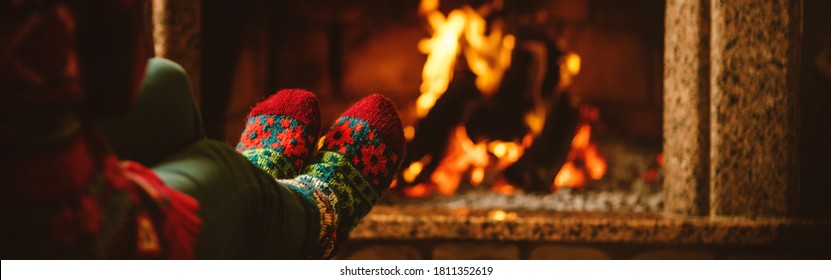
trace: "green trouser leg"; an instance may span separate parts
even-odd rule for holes
[[[202,232],[198,240],[196,250],[197,256],[201,258],[244,259],[259,258],[276,259],[305,258],[304,248],[311,248],[318,238],[318,214],[310,212],[304,201],[298,194],[279,184],[267,174],[254,166],[247,160],[224,143],[211,140],[202,140],[153,167],[158,176],[169,186],[195,197],[200,203],[200,216],[204,223]]]
[[[113,150],[120,158],[135,161],[147,166],[152,166],[169,156],[185,148],[199,140],[205,138],[200,114],[193,98],[189,80],[183,68],[171,61],[164,59],[154,58],[149,60],[145,76],[135,105],[130,113],[122,118],[106,121],[101,124],[101,128],[108,137]]]
[[[151,59],[135,108],[127,117],[102,124],[102,128],[119,158],[138,162],[151,167],[167,185],[197,199],[200,203],[199,215],[203,223],[203,228],[198,238],[195,250],[198,258],[215,259],[253,259],[260,258],[275,259],[316,257],[307,255],[316,243],[319,232],[319,214],[314,211],[315,207],[256,167],[226,144],[216,141],[205,139],[198,110],[192,97],[188,79],[183,69],[174,63],[163,59]]]

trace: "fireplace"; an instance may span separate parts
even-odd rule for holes
[[[825,1],[787,0],[748,4],[740,1],[680,0],[622,1],[603,0],[465,1],[325,1],[317,3],[250,0],[230,11],[217,4],[204,4],[201,91],[207,129],[211,137],[236,141],[249,106],[277,88],[304,87],[320,95],[324,123],[330,122],[353,101],[375,91],[391,97],[399,106],[410,142],[410,156],[393,188],[359,225],[337,258],[493,258],[497,259],[688,258],[828,258],[825,237],[831,232],[828,179],[822,176],[829,157],[829,75],[829,19],[820,12],[830,9]],[[436,13],[448,22],[453,13],[484,20],[480,35],[500,34],[482,39],[493,44],[484,72],[463,48],[471,44],[460,26],[451,65],[442,69],[446,85],[430,92],[424,78],[430,38],[437,38],[439,25],[428,18]],[[229,32],[228,26],[240,28],[231,42],[215,43]],[[490,75],[501,78],[494,90],[478,78]],[[509,66],[500,68],[503,50],[508,49]]]

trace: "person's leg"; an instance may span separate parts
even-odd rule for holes
[[[163,59],[151,59],[134,111],[124,118],[103,123],[103,129],[117,155],[122,159],[132,160],[151,167],[165,184],[196,199],[200,204],[199,216],[203,224],[195,249],[197,258],[209,259],[264,258],[274,259],[297,258],[320,258],[319,250],[315,250],[320,230],[319,214],[316,208],[294,190],[277,182],[273,176],[280,178],[294,177],[308,160],[316,144],[319,131],[317,104],[311,93],[295,91],[291,94],[275,95],[253,111],[239,148],[246,156],[241,155],[225,143],[205,139],[200,116],[192,96],[188,80],[184,70],[174,63]],[[280,164],[269,162],[280,158]],[[281,173],[276,170],[290,170]]]
[[[101,127],[115,153],[119,158],[138,162],[146,166],[151,166],[198,141],[205,138],[203,130],[201,116],[194,100],[188,76],[182,67],[169,60],[161,58],[153,58],[148,61],[146,73],[134,107],[129,114],[121,118],[101,122]]]
[[[117,155],[122,159],[132,160],[151,167],[165,184],[196,199],[200,204],[199,216],[203,224],[195,249],[197,257],[205,259],[256,258],[319,258],[314,248],[317,241],[319,229],[318,215],[299,194],[280,184],[260,166],[254,166],[249,160],[256,162],[259,154],[251,153],[247,159],[225,143],[205,139],[199,113],[192,97],[187,77],[183,69],[174,63],[163,59],[151,59],[134,111],[124,118],[103,123],[103,129]],[[300,118],[300,114],[287,114],[285,108],[277,111],[261,110],[256,114],[265,130],[256,131],[258,136],[276,136],[262,138],[264,144],[287,142],[263,159],[284,153],[295,171],[288,175],[294,176],[300,167],[294,164],[297,160],[306,162],[317,140],[318,128],[317,119]],[[282,107],[300,109],[299,113],[317,114],[317,103],[278,100],[267,106],[273,108]],[[291,123],[304,122],[298,140],[290,133],[278,138],[283,132],[297,132],[296,127],[271,127],[266,121],[282,115],[292,116]],[[272,148],[268,147],[252,147],[247,148]]]
[[[197,257],[203,259],[283,259],[318,258],[313,249],[318,237],[319,227],[318,214],[313,212],[300,195],[277,182],[270,175],[256,167],[225,143],[207,139],[199,141],[155,166],[153,170],[163,182],[175,189],[192,196],[200,203],[199,215],[204,224],[195,249]]]

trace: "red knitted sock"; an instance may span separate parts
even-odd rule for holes
[[[403,135],[402,125],[394,104],[387,98],[379,94],[375,94],[360,100],[343,113],[324,138],[320,153],[333,152],[338,154],[349,161],[354,167],[360,171],[376,193],[380,193],[388,188],[398,168],[404,152],[405,141]]]
[[[276,178],[280,179],[293,177],[297,175],[304,164],[308,163],[309,157],[314,149],[319,133],[319,121],[320,117],[317,99],[313,93],[297,89],[284,89],[272,95],[268,98],[255,106],[249,114],[247,123],[236,149],[254,164]]]

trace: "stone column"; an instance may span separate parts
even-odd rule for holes
[[[798,53],[801,31],[801,0],[711,0],[711,15],[710,134],[711,138],[710,151],[710,216],[742,216],[746,217],[787,215],[793,212],[797,189],[797,134],[796,109],[797,95],[796,86],[799,66]]]
[[[666,4],[665,24],[664,91],[664,153],[665,163],[663,167],[665,176],[664,182],[665,208],[669,214],[682,215],[707,215],[709,210],[709,130],[710,48],[710,27],[709,0],[668,0]]]
[[[200,99],[201,64],[200,60],[201,50],[200,38],[201,24],[201,5],[199,0],[152,0],[152,17],[154,45],[156,56],[167,58],[180,64],[187,72],[198,104]]]

